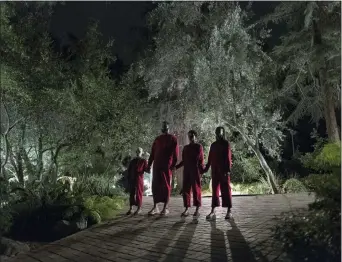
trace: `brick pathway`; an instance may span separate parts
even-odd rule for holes
[[[197,221],[190,217],[181,220],[180,215],[182,211],[182,199],[177,197],[172,198],[170,205],[171,212],[168,217],[148,217],[144,215],[134,217],[121,216],[113,221],[102,224],[56,242],[47,245],[33,252],[22,254],[14,258],[6,260],[6,262],[53,262],[57,261],[92,262],[135,261],[209,261],[213,262],[228,261],[240,262],[257,261],[287,261],[286,256],[279,251],[279,243],[275,243],[270,236],[271,228],[276,222],[274,218],[279,217],[284,212],[301,208],[306,208],[307,204],[313,201],[313,197],[305,194],[295,194],[291,195],[239,196],[233,198],[234,207],[233,211],[234,219],[230,221],[224,221],[225,210],[218,209],[216,221],[206,221],[205,216],[210,209],[210,198],[203,198],[203,205],[201,215]],[[144,200],[144,214],[151,208],[152,203],[151,198],[147,197]]]

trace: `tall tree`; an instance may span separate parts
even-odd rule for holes
[[[236,3],[208,3],[194,2],[192,3],[176,3],[160,4],[158,8],[152,12],[151,17],[159,30],[155,40],[156,49],[151,60],[147,59],[142,65],[143,71],[152,97],[163,97],[168,104],[173,107],[170,112],[176,112],[172,117],[182,123],[188,123],[190,127],[196,125],[211,134],[217,125],[225,125],[232,131],[238,132],[248,147],[258,158],[273,192],[278,192],[273,173],[263,155],[261,148],[273,157],[279,156],[279,142],[282,138],[281,125],[281,114],[272,104],[272,86],[265,81],[262,74],[264,66],[272,61],[261,51],[260,41],[263,39],[253,37],[258,33],[248,27],[245,14]],[[271,73],[266,77],[272,77]]]
[[[340,107],[341,57],[341,2],[310,2],[283,2],[279,3],[273,12],[263,19],[264,22],[285,23],[288,29],[287,33],[281,37],[281,44],[275,47],[273,53],[276,58],[287,75],[281,92],[282,98],[288,99],[296,105],[295,109],[289,119],[290,122],[295,122],[305,115],[311,115],[313,121],[317,122],[321,119],[325,120],[328,137],[330,141],[340,143],[340,132],[337,124],[335,110]]]

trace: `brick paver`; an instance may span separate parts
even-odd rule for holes
[[[6,262],[54,262],[59,261],[78,262],[149,261],[161,261],[165,262],[178,261],[210,261],[214,262],[227,261],[241,262],[256,261],[287,261],[285,255],[281,253],[279,244],[274,241],[271,236],[271,229],[282,212],[306,208],[308,203],[313,202],[313,197],[306,194],[290,194],[286,195],[244,196],[233,197],[233,218],[230,222],[224,220],[225,210],[218,209],[216,221],[206,221],[205,216],[210,210],[211,198],[203,198],[203,205],[200,218],[196,221],[190,216],[184,219],[179,216],[183,210],[181,198],[173,197],[170,203],[170,214],[166,217],[147,217],[146,212],[152,207],[152,200],[149,196],[144,199],[143,215],[132,217],[121,216],[114,220],[94,227],[45,246],[37,250],[6,260]]]

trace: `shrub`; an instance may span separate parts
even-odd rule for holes
[[[95,195],[102,196],[116,197],[117,196],[125,196],[125,194],[121,187],[115,187],[116,181],[114,178],[103,176],[99,176],[93,175],[91,176],[78,176],[76,181],[73,187],[73,191],[75,195],[81,195],[81,194],[89,196]]]
[[[269,194],[270,192],[269,186],[268,185],[261,182],[253,182],[255,183],[245,184],[231,183],[233,193],[237,193],[238,192],[241,194]]]
[[[9,232],[12,225],[12,216],[9,208],[7,207],[9,206],[4,206],[6,207],[0,207],[0,237],[2,234],[6,234]]]
[[[118,212],[118,210],[122,209],[125,205],[127,200],[125,199],[127,198],[119,197],[111,198],[106,196],[102,197],[98,196],[90,196],[92,197],[88,197],[84,200],[83,204],[86,209],[90,211],[96,211],[99,215],[101,219],[101,220],[105,220],[112,219]]]
[[[255,156],[253,157],[243,157],[245,158],[235,160],[234,163],[232,170],[232,176],[231,178],[232,182],[236,182],[249,183],[256,182],[258,181],[260,176],[263,172],[260,166],[259,161]]]
[[[88,219],[88,226],[90,226],[101,223],[101,218],[100,214],[96,211],[92,210],[87,210],[87,212],[85,213]]]
[[[315,202],[309,205],[309,210],[306,216],[289,216],[284,218],[284,221],[275,228],[275,236],[282,241],[285,249],[292,257],[296,261],[340,261],[341,255],[341,193],[340,189],[341,187],[340,158],[340,146],[336,144],[328,144],[317,148],[310,156],[306,155],[305,160],[307,166],[319,172],[331,172],[327,174],[319,174],[311,175],[304,180],[304,183],[309,190],[313,190],[316,194],[316,198]]]
[[[304,183],[299,180],[295,178],[291,178],[287,180],[286,180],[282,187],[282,191],[285,193],[297,193],[306,192],[309,190],[305,187]]]

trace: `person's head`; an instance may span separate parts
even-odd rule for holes
[[[223,140],[225,137],[225,131],[223,127],[221,126],[220,126],[216,128],[215,132],[216,136],[216,140]]]
[[[169,133],[169,123],[166,121],[165,120],[162,124],[162,130],[161,130],[163,134],[165,134]]]
[[[188,133],[188,138],[190,142],[191,143],[195,143],[197,138],[197,134],[196,131],[192,130],[191,129]]]
[[[138,147],[136,151],[137,158],[138,157],[142,157],[143,151],[144,150],[140,147]]]

